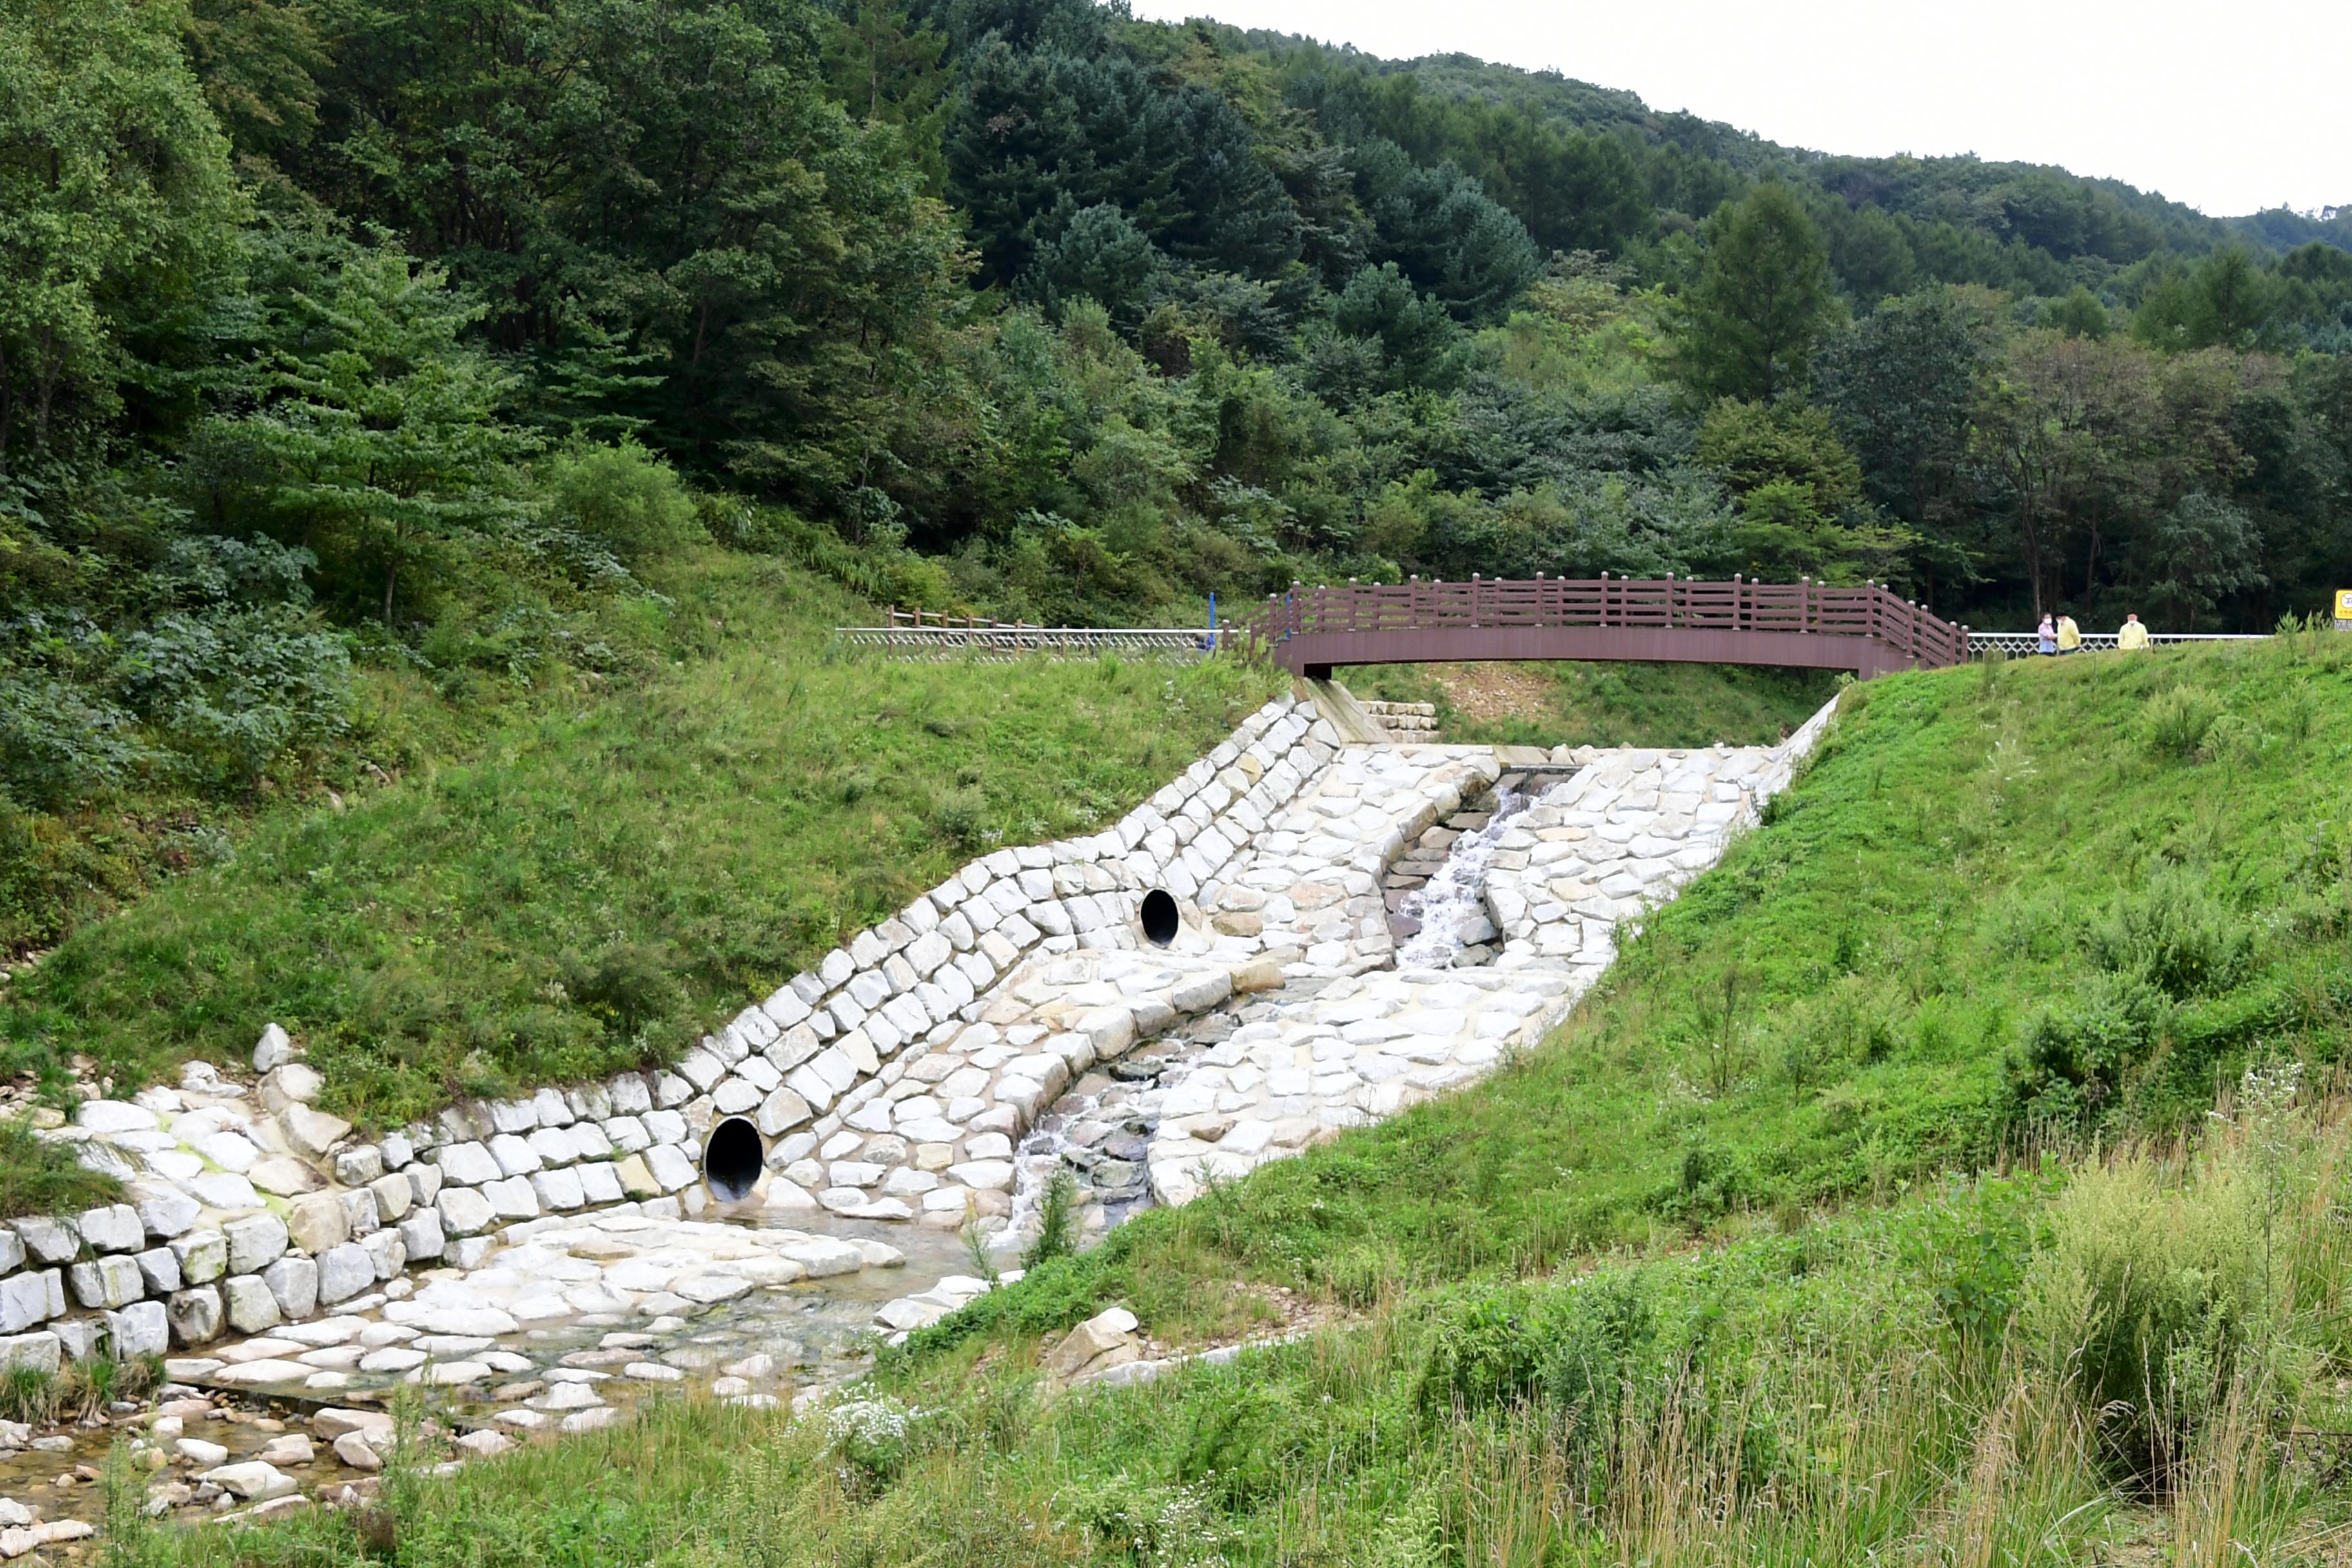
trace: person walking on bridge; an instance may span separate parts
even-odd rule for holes
[[[2056,627],[2056,641],[2057,652],[2061,657],[2079,651],[2082,645],[2082,637],[2078,625],[2071,615],[2062,614],[2058,616]]]
[[[2042,617],[2037,631],[2037,651],[2041,656],[2053,656],[2057,652],[2056,633],[2053,616],[2046,612]]]
[[[2118,631],[2116,647],[2122,651],[2145,650],[2150,647],[2148,629],[2140,622],[2136,613],[2130,613]]]

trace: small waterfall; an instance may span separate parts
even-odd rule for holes
[[[1481,912],[1486,864],[1507,828],[1507,820],[1530,804],[1528,795],[1497,785],[1496,808],[1487,824],[1454,842],[1443,867],[1423,887],[1406,894],[1398,912],[1418,922],[1418,930],[1396,944],[1395,967],[1399,969],[1446,968],[1464,944],[1458,933],[1465,921]]]

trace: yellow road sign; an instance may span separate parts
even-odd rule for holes
[[[2335,595],[2335,618],[2341,620],[2352,620],[2352,589],[2338,589]]]

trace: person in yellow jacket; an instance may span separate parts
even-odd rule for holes
[[[2056,624],[2056,641],[2057,652],[2061,657],[2079,650],[2082,645],[2082,637],[2078,625],[2070,615],[2061,614]]]
[[[2135,614],[2128,614],[2117,635],[2117,649],[2125,651],[2147,649],[2150,646],[2147,629]]]

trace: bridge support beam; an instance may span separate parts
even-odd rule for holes
[[[1615,627],[1456,626],[1381,631],[1306,631],[1277,644],[1272,651],[1278,664],[1310,679],[1328,679],[1333,668],[1344,665],[1506,661],[1681,662],[1846,669],[1864,679],[1914,667],[1914,662],[1883,641],[1868,637],[1720,628]]]

